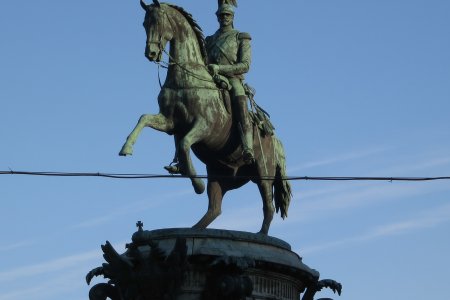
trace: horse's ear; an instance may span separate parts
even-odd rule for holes
[[[141,7],[146,11],[148,10],[148,5],[142,0],[140,0]]]
[[[157,0],[153,0],[153,3],[158,7],[160,7],[160,2]]]

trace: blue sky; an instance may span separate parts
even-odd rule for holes
[[[270,113],[278,135],[286,147],[288,174],[293,176],[450,176],[450,3],[446,0],[378,0],[256,1],[240,0],[235,26],[252,34],[253,62],[247,81],[257,89],[257,101]],[[131,158],[118,157],[117,153],[141,114],[157,112],[157,68],[144,58],[143,12],[137,1],[68,1],[7,1],[0,5],[0,138],[0,170],[137,173],[160,173],[172,157],[172,137],[149,129],[144,130]],[[287,220],[275,217],[270,234],[288,242],[310,267],[318,269],[323,277],[341,281],[345,287],[341,299],[446,299],[450,265],[450,200],[450,182],[311,182],[292,182],[294,195]],[[206,195],[196,196],[187,180],[118,180],[95,178],[59,178],[12,176],[0,176],[0,300],[87,299],[88,287],[84,282],[85,273],[102,263],[100,245],[109,239],[120,250],[129,242],[137,220],[143,220],[146,229],[192,226],[205,212],[207,205]],[[226,195],[222,214],[211,227],[257,232],[262,220],[261,203],[256,187],[250,185]],[[218,28],[215,16],[216,0],[173,1],[191,11],[208,36]],[[198,173],[205,174],[204,167],[196,161]]]

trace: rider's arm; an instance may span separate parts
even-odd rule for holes
[[[220,65],[219,68],[218,73],[226,76],[231,77],[244,74],[248,72],[250,67],[251,61],[251,46],[250,42],[252,37],[247,33],[240,33],[238,36],[238,41],[239,47],[238,45],[237,62],[232,65]]]

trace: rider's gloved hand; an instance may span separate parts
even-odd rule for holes
[[[219,70],[219,66],[215,64],[212,64],[208,65],[208,70],[210,73],[210,74],[214,76],[218,74]]]

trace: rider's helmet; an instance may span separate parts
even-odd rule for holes
[[[218,16],[222,14],[229,14],[234,15],[234,6],[230,4],[224,4],[220,5],[216,13],[217,17]]]

